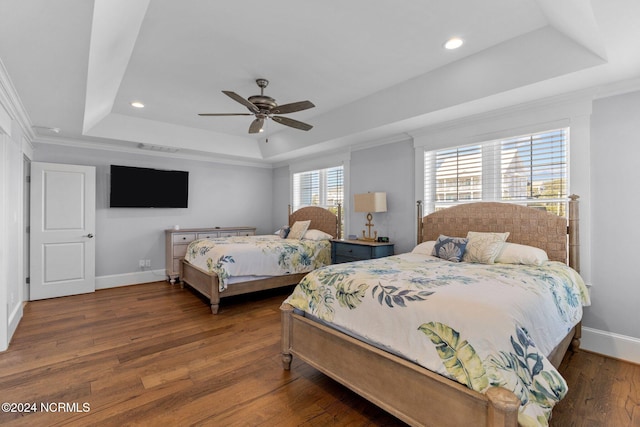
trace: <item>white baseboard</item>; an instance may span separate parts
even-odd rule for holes
[[[636,338],[599,330],[582,326],[581,348],[585,350],[601,354],[618,359],[625,360],[636,364],[640,364],[640,338]]]
[[[20,303],[13,312],[9,315],[8,324],[8,328],[7,335],[9,344],[11,339],[17,328],[19,323],[23,316],[23,309],[24,303]]]
[[[121,274],[96,277],[95,286],[95,290],[104,289],[137,284],[167,280],[166,270],[162,269],[160,270],[150,270],[138,272]]]

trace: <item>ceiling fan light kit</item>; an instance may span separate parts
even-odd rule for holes
[[[269,81],[261,78],[256,80],[256,84],[260,87],[261,91],[260,95],[254,95],[246,99],[234,92],[230,91],[221,91],[226,95],[247,108],[251,113],[200,113],[199,116],[226,116],[255,115],[254,121],[250,124],[248,133],[253,134],[262,132],[266,120],[270,119],[281,124],[297,129],[306,131],[310,130],[313,126],[309,124],[286,117],[280,116],[276,114],[287,114],[304,110],[315,107],[313,103],[309,101],[301,101],[278,106],[276,100],[270,96],[264,95],[264,90],[268,85]]]

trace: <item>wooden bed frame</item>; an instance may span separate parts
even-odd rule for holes
[[[516,427],[520,401],[510,390],[495,387],[482,394],[447,378],[297,314],[289,304],[283,303],[281,307],[282,325],[282,357],[284,370],[289,370],[294,355],[410,425],[419,426],[464,426]],[[418,201],[418,242],[437,239],[440,234],[465,237],[468,231],[510,232],[509,242],[536,246],[546,250],[550,259],[564,261],[578,271],[578,196],[571,196],[569,203],[569,220],[535,209],[517,205],[481,202],[462,205],[437,212],[422,218],[421,205]],[[569,346],[575,350],[579,348],[580,328],[579,323],[547,357],[557,368]]]
[[[181,286],[188,285],[204,296],[210,301],[211,311],[214,315],[218,313],[221,298],[292,285],[297,284],[307,273],[300,273],[273,277],[230,284],[227,289],[222,292],[219,291],[219,283],[217,274],[212,273],[192,265],[187,260],[181,260],[179,277]],[[338,238],[341,232],[341,209],[339,205],[337,215],[324,208],[313,206],[301,208],[294,212],[289,208],[289,227],[297,221],[311,220],[309,229],[318,229]]]

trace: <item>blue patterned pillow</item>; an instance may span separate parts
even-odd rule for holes
[[[452,262],[459,262],[462,260],[468,240],[467,238],[451,237],[443,235],[440,235],[437,240],[434,246],[432,255]]]
[[[290,231],[290,227],[288,226],[284,226],[276,232],[278,234],[280,238],[284,239],[287,238],[288,235]]]

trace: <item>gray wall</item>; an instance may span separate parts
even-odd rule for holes
[[[379,191],[387,193],[387,213],[373,213],[373,230],[378,231],[378,236],[388,236],[395,245],[395,253],[409,252],[415,245],[416,202],[413,198],[415,177],[414,166],[414,149],[411,139],[350,152],[349,166],[345,168],[345,181],[347,190],[344,213],[345,219],[344,237],[353,234],[361,236],[366,222],[366,214],[353,212],[353,194]],[[286,208],[290,199],[290,170],[288,166],[274,169],[273,178],[273,199],[274,203],[273,212],[274,221],[273,226],[275,230],[287,222]]]
[[[288,212],[290,200],[290,177],[289,166],[280,167],[273,170],[273,186],[272,209],[272,215],[273,221],[272,226],[273,232],[283,226],[288,224]]]
[[[33,161],[96,166],[96,276],[105,276],[139,271],[138,259],[151,259],[151,270],[164,270],[164,230],[177,224],[182,228],[196,227],[255,226],[259,235],[272,232],[271,201],[272,187],[272,169],[229,165],[152,156],[39,144],[35,149]],[[189,171],[189,207],[185,209],[148,209],[108,208],[109,186],[109,168],[110,164]]]
[[[629,94],[596,100],[593,104],[591,138],[592,249],[592,306],[585,310],[584,325],[593,328],[640,339],[640,277],[637,270],[635,255],[640,241],[640,200],[637,195],[640,184],[640,91]]]
[[[414,151],[412,139],[400,142],[383,145],[368,149],[351,152],[350,173],[350,194],[346,195],[351,202],[351,208],[346,214],[349,218],[349,226],[345,235],[352,234],[361,236],[363,230],[367,231],[365,213],[357,213],[353,211],[353,195],[370,192],[387,192],[387,213],[373,213],[373,230],[377,231],[379,236],[387,236],[395,244],[394,249],[396,253],[408,252],[415,246],[416,202],[413,198],[415,182],[414,161]]]

